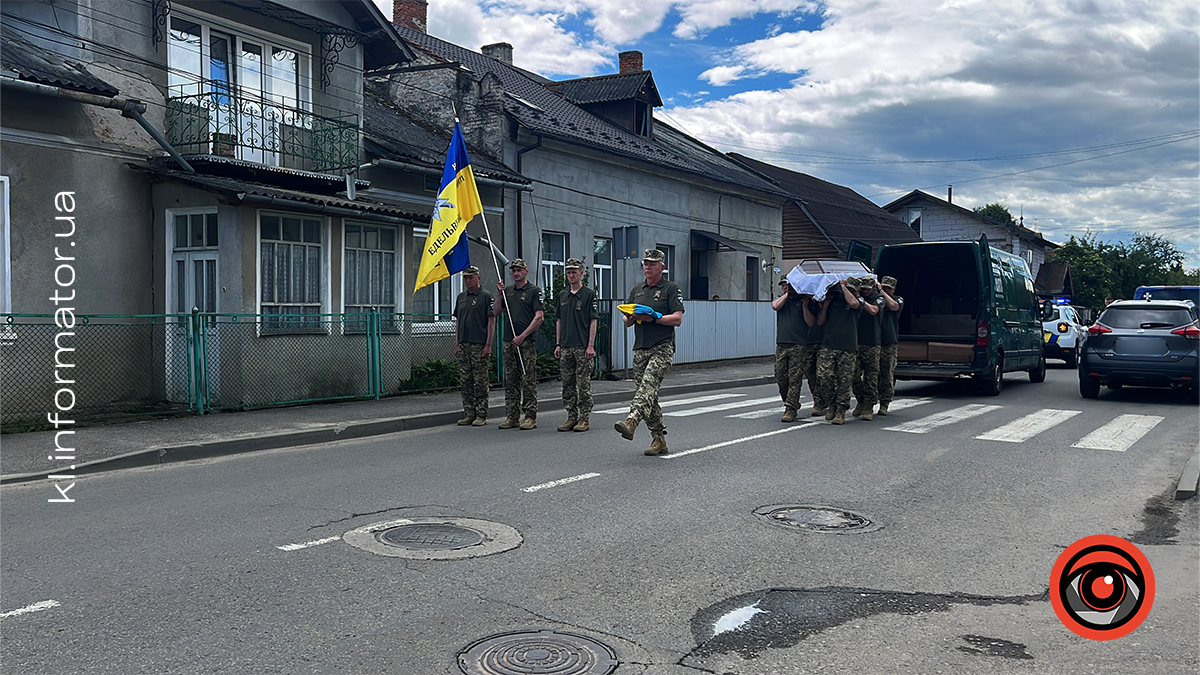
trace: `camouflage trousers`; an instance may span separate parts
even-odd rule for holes
[[[775,359],[774,374],[785,409],[794,411],[799,409],[799,403],[805,370],[802,352],[805,346],[793,344],[777,344]]]
[[[505,379],[505,411],[508,419],[519,419],[521,411],[529,418],[536,419],[538,409],[537,398],[536,342],[532,337],[517,347],[510,341],[503,342]],[[525,365],[522,371],[521,360]]]
[[[467,417],[487,418],[489,389],[488,365],[489,359],[481,354],[485,345],[474,343],[459,343],[457,357],[463,410]]]
[[[889,344],[881,345],[878,385],[878,399],[880,403],[887,404],[893,401],[895,380],[894,373],[897,364],[898,346],[897,342]]]
[[[588,420],[593,404],[590,381],[595,358],[586,357],[586,347],[563,347],[560,352],[560,374],[562,381],[562,399],[569,419]]]
[[[819,385],[824,391],[825,400],[831,407],[835,407],[844,411],[849,408],[851,392],[851,384],[855,370],[856,353],[852,352],[823,348],[818,352],[817,375]]]
[[[829,406],[826,392],[821,388],[817,373],[817,364],[820,348],[819,344],[801,345],[800,357],[804,370],[804,377],[808,380],[810,392],[814,401],[814,409],[825,409]]]
[[[645,421],[654,438],[662,438],[665,434],[661,409],[658,402],[659,390],[663,379],[670,368],[675,350],[674,341],[668,341],[647,349],[633,349],[636,390],[630,409],[630,416],[638,420]]]
[[[873,406],[879,401],[878,387],[880,368],[880,345],[863,345],[858,347],[856,362],[856,368],[852,386],[853,393],[859,404],[863,406]]]

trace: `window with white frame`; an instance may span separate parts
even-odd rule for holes
[[[455,275],[424,287],[414,294],[410,312],[413,323],[428,323],[452,321],[453,305],[455,289],[454,283]],[[417,269],[418,271],[424,250],[418,245],[413,247],[412,271],[408,278],[415,280]],[[414,242],[423,242],[428,235],[428,230],[414,230]]]
[[[365,319],[361,316],[373,308],[386,315],[383,319],[383,329],[388,330],[397,330],[394,316],[397,311],[397,255],[399,236],[398,229],[393,227],[351,223],[347,223],[345,227],[344,270],[344,304],[347,317],[347,331],[358,332],[365,330]]]
[[[310,332],[323,330],[319,316],[322,309],[322,254],[323,222],[319,219],[294,215],[260,214],[260,302],[264,332]]]
[[[656,244],[656,248],[664,253],[665,261],[665,268],[663,274],[663,278],[674,281],[675,263],[675,247],[671,245]]]
[[[565,264],[568,247],[567,235],[563,233],[544,231],[542,235],[541,260],[541,286],[544,292],[548,295],[553,292],[553,283],[556,276],[560,274],[565,275]]]
[[[918,208],[912,208],[907,210],[906,222],[918,236],[921,234],[921,225],[922,209]]]
[[[594,238],[593,269],[591,285],[596,292],[599,299],[611,299],[613,291],[613,242],[611,238]]]

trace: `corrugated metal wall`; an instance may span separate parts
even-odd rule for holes
[[[775,353],[775,314],[769,302],[723,301],[686,301],[683,325],[676,329],[676,351],[674,360],[676,364],[771,355]],[[633,328],[624,329],[619,310],[613,307],[613,371],[632,367]]]

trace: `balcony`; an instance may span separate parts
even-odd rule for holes
[[[209,154],[280,167],[328,173],[357,166],[359,158],[359,133],[358,114],[343,114],[335,116],[315,114],[308,103],[260,93],[240,90],[222,82],[199,82],[175,87],[167,100],[166,121],[167,140],[181,154]]]

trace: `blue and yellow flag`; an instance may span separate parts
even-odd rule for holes
[[[483,209],[467,153],[460,126],[456,120],[452,139],[449,148],[441,182],[415,283],[414,291],[441,280],[470,266],[468,242],[465,236],[467,226]]]

